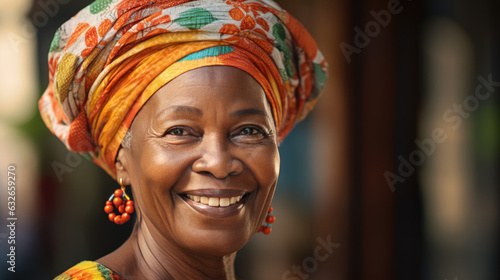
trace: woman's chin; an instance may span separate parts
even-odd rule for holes
[[[240,249],[248,242],[251,237],[239,230],[234,231],[226,230],[214,230],[208,231],[200,231],[194,236],[185,236],[183,239],[187,241],[185,245],[187,249],[196,253],[220,257],[234,253]]]

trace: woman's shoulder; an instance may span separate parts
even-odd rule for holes
[[[82,261],[55,278],[54,280],[79,280],[94,279],[117,280],[125,280],[116,273],[107,267],[99,263],[92,261]]]

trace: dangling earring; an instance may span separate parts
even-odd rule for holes
[[[134,203],[126,193],[122,178],[120,178],[119,183],[121,188],[115,190],[106,203],[104,210],[108,215],[109,220],[117,224],[122,224],[126,222],[130,219],[131,215],[134,211]],[[114,212],[114,206],[116,206],[118,210],[121,214],[117,215]]]
[[[271,233],[272,229],[271,228],[271,223],[272,225],[275,221],[275,217],[272,215],[273,210],[272,206],[270,206],[268,212],[268,214],[266,218],[266,223],[265,225],[261,225],[258,231],[258,232],[262,231],[263,233],[267,235]]]

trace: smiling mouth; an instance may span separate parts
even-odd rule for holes
[[[193,195],[187,194],[186,196],[190,199],[195,202],[199,202],[199,203],[214,207],[227,207],[235,204],[241,200],[243,196],[223,197],[210,197]]]
[[[203,215],[215,218],[223,218],[232,216],[240,212],[244,207],[249,198],[254,192],[249,193],[241,190],[201,190],[197,191],[193,191],[186,193],[180,194],[180,197],[195,211]]]

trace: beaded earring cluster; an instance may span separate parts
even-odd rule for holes
[[[107,213],[110,221],[116,224],[123,224],[129,220],[130,220],[131,215],[134,211],[134,203],[126,193],[126,189],[123,185],[123,181],[121,177],[119,180],[120,188],[115,190],[106,203],[104,209],[105,213]],[[114,213],[115,207],[116,207],[119,213],[118,215]]]
[[[261,225],[258,231],[258,232],[262,232],[267,235],[271,233],[272,230],[271,225],[275,222],[275,218],[273,215],[273,210],[272,206],[270,206],[268,212],[266,219],[266,223],[265,225]]]

